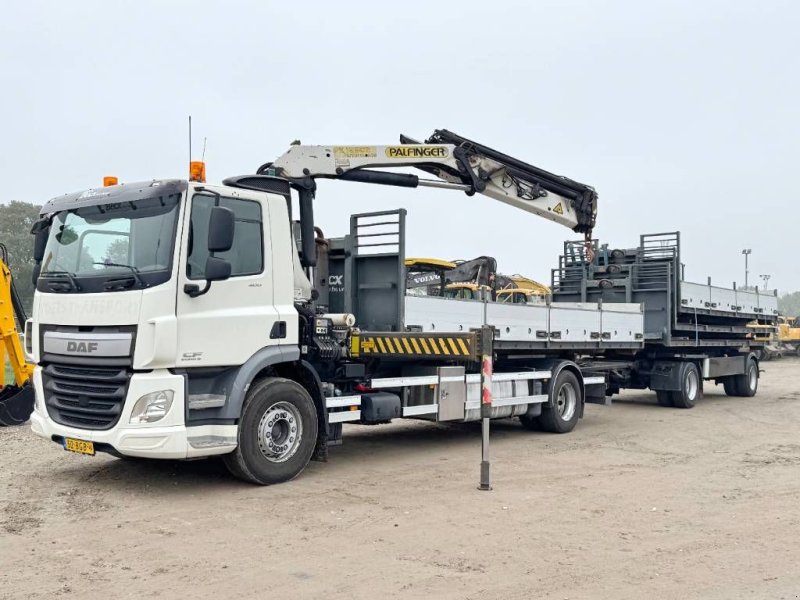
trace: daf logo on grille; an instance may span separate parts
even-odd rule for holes
[[[67,341],[67,352],[84,353],[91,353],[96,351],[98,347],[98,342],[89,342]]]

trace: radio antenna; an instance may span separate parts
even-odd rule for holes
[[[188,117],[188,127],[189,149],[189,161],[191,164],[192,158],[192,118],[190,114]]]

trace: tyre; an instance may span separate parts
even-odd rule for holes
[[[579,418],[582,399],[580,384],[575,374],[569,370],[563,369],[558,375],[551,385],[550,396],[552,405],[546,404],[542,406],[542,413],[538,418],[538,425],[542,430],[554,433],[566,433],[572,431],[576,425]]]
[[[542,429],[539,423],[539,416],[533,417],[526,415],[520,415],[519,419],[521,423],[524,428],[530,431],[539,431]]]
[[[255,484],[268,485],[287,481],[298,475],[307,466],[315,447],[318,429],[317,414],[313,400],[307,391],[296,382],[281,378],[266,378],[252,384],[247,394],[238,430],[238,444],[235,451],[222,457],[228,469],[236,477]]]
[[[665,407],[674,407],[672,396],[672,392],[665,390],[656,390],[656,394],[657,400],[658,405]]]
[[[756,395],[758,387],[759,371],[757,362],[750,356],[747,362],[744,374],[733,377],[735,384],[736,396],[745,397],[752,397]]]
[[[702,396],[702,382],[698,368],[695,363],[689,362],[680,363],[680,379],[681,389],[676,391],[671,392],[671,398],[674,406],[680,408],[688,409],[694,407],[696,403]]]
[[[739,396],[738,388],[736,380],[734,377],[728,377],[723,380],[723,385],[725,392],[727,396]]]

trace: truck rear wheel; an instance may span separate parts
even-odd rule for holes
[[[265,378],[254,383],[248,392],[239,425],[237,449],[223,457],[227,468],[236,477],[252,483],[267,485],[288,481],[298,475],[307,465],[312,455],[316,442],[318,425],[315,405],[308,392],[296,382],[281,378]]]
[[[699,371],[695,363],[689,362],[681,363],[680,378],[681,389],[676,391],[671,392],[671,396],[672,402],[675,407],[688,409],[694,407],[696,403],[702,396],[702,382]]]
[[[575,374],[569,370],[563,369],[552,383],[550,394],[551,402],[542,406],[542,413],[538,418],[538,425],[542,430],[554,433],[566,433],[573,430],[579,419],[582,400],[580,384]]]

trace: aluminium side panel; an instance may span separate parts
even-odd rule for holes
[[[737,304],[741,307],[740,312],[748,314],[756,314],[759,300],[758,294],[748,290],[737,290]]]
[[[405,298],[405,326],[427,332],[467,332],[481,327],[484,323],[484,306],[482,302],[423,296],[407,296]]]
[[[778,316],[778,304],[777,297],[774,292],[764,291],[760,291],[757,293],[758,299],[758,304],[761,309],[761,314],[768,316]]]
[[[563,342],[596,342],[600,339],[601,325],[600,311],[597,304],[591,303],[563,303],[559,302],[550,305],[550,319],[549,336],[551,340],[557,340]]]
[[[487,322],[496,328],[496,339],[500,341],[545,341],[548,328],[548,308],[545,304],[535,305],[487,303],[486,307],[487,315]]]
[[[637,304],[607,304],[603,303],[601,314],[601,336],[603,341],[612,342],[636,342],[644,339],[644,317],[641,305]]]
[[[697,309],[707,309],[711,301],[709,286],[683,281],[680,282],[681,288],[681,294],[682,308]]]
[[[736,312],[737,302],[737,291],[732,289],[713,286],[709,286],[710,308],[717,311],[733,313]]]

